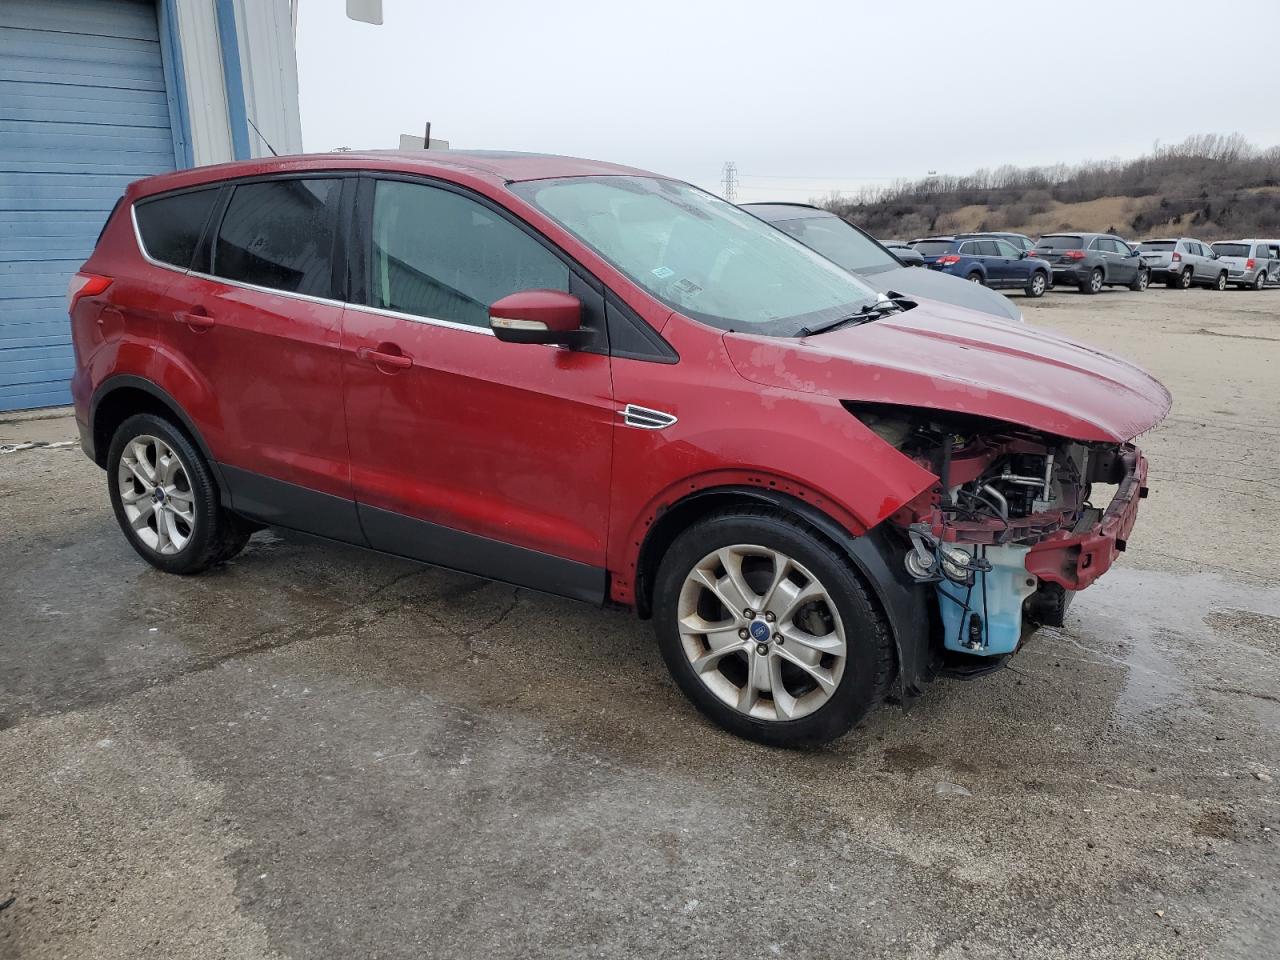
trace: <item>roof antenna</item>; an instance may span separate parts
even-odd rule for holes
[[[273,157],[279,157],[278,153],[267,139],[261,132],[251,118],[246,114],[246,120],[270,151]]]

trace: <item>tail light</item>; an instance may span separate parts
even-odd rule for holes
[[[1172,255],[1171,262],[1177,263],[1182,261],[1182,257],[1180,253],[1175,251]]]
[[[1255,268],[1256,263],[1255,259],[1251,258],[1246,260],[1245,268],[1247,271]]]
[[[960,262],[960,256],[953,254],[950,254],[939,257],[936,262],[939,266],[949,266]]]
[[[1064,255],[1066,259],[1075,261],[1082,260],[1086,257],[1085,251],[1076,249],[1078,250],[1067,250]]]
[[[113,282],[112,278],[94,274],[76,273],[69,281],[67,292],[68,313],[72,312],[80,299],[86,296],[93,296],[103,293]]]

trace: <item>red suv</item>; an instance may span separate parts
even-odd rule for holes
[[[77,365],[72,386],[84,450],[106,471],[111,502],[124,534],[143,559],[168,573],[195,574],[236,554],[260,525],[278,525],[584,601],[626,605],[655,620],[660,648],[678,684],[702,711],[734,733],[781,746],[818,743],[843,734],[882,698],[909,698],[940,673],[973,675],[1000,665],[1034,624],[1060,624],[1068,597],[1106,571],[1131,532],[1147,466],[1131,439],[1163,419],[1171,398],[1139,368],[1059,337],[945,304],[882,294],[753,215],[685,183],[602,162],[505,152],[298,156],[182,171],[130,185],[69,292]],[[1092,506],[1091,484],[1115,486],[1109,506]]]

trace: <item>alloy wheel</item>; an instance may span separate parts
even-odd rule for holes
[[[1037,272],[1033,277],[1031,283],[1033,297],[1038,297],[1043,294],[1046,288],[1046,281],[1043,274]]]
[[[840,684],[848,654],[844,628],[834,601],[818,579],[794,559],[772,548],[738,543],[709,553],[688,572],[679,596],[677,615],[682,648],[696,676],[716,698],[741,713],[762,721],[791,721],[812,713],[827,703]]]
[[[1095,270],[1092,274],[1090,280],[1090,289],[1095,293],[1100,292],[1103,286],[1103,276],[1101,271]]]
[[[149,435],[139,435],[128,442],[120,458],[118,470],[119,495],[126,519],[139,540],[150,549],[161,555],[175,555],[187,546],[196,529],[194,499],[187,470],[180,457],[165,441]]]
[[[1138,282],[1140,291],[1144,291],[1148,288],[1150,280],[1150,276],[1148,271],[1140,271]]]

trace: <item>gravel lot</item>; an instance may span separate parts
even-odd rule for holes
[[[0,454],[0,901],[0,958],[375,957],[1272,957],[1280,937],[1280,540],[1280,292],[1153,291],[1019,300],[1029,319],[1139,360],[1175,393],[1173,416],[1143,442],[1152,463],[1151,492],[1122,563],[1075,602],[1066,629],[1045,631],[1001,674],[971,683],[939,682],[908,712],[886,707],[848,738],[816,754],[782,753],[735,740],[702,721],[668,680],[646,625],[628,617],[363,552],[265,532],[231,565],[198,579],[171,578],[147,568],[126,545],[109,512],[104,477],[72,443]],[[0,420],[0,443],[72,441],[71,418]]]

